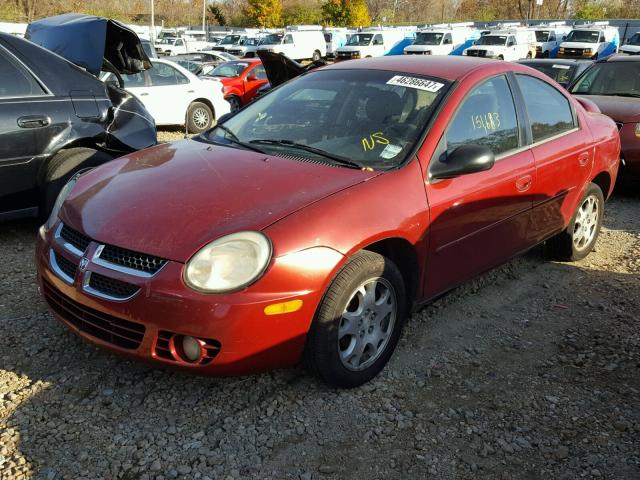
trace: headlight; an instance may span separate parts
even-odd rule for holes
[[[225,236],[210,243],[197,252],[187,263],[184,276],[186,284],[192,289],[207,293],[219,293],[232,291],[248,286],[260,277],[264,272],[271,257],[272,250],[270,241],[260,232],[246,231]]]
[[[583,50],[583,54],[586,55],[590,55],[592,54],[592,50],[591,48],[587,48]]]
[[[486,56],[494,56],[495,54],[496,53],[492,50],[487,50],[486,52]]]
[[[635,134],[636,138],[640,138],[640,123],[637,123],[635,129]]]
[[[58,215],[63,204],[71,192],[77,181],[79,174],[76,174],[65,184],[59,193],[48,218],[44,225],[46,230],[50,230],[56,222],[58,218]]]
[[[562,54],[564,54],[565,50],[563,47],[560,47],[559,49],[559,53]]]

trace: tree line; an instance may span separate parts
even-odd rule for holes
[[[592,19],[615,18],[637,18],[640,13],[640,0],[544,0],[541,6],[534,0],[284,0],[154,0],[156,24],[163,22],[166,26],[201,25],[203,2],[206,2],[207,24],[214,25],[249,27],[276,27],[299,24],[314,24],[357,27],[382,24],[411,24],[468,21],[491,21],[503,19],[527,20],[549,18]],[[110,17],[128,23],[149,24],[150,0],[27,0],[0,0],[0,21],[29,22],[36,19],[68,12],[78,12]]]

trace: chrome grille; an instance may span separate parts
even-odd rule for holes
[[[59,269],[73,281],[75,277],[77,269],[77,265],[67,259],[58,253],[54,252],[55,260]]]
[[[59,232],[59,236],[78,250],[84,253],[88,247],[91,241],[89,237],[71,228],[66,225],[62,225],[62,227]]]
[[[477,49],[473,50],[469,49],[471,50],[467,50],[467,56],[486,57],[486,50],[481,50]]]
[[[168,262],[164,259],[154,256],[136,252],[126,249],[106,244],[99,254],[99,259],[134,270],[139,271],[153,275],[157,272]]]

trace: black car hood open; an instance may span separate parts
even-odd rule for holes
[[[47,18],[33,22],[27,27],[25,37],[35,43],[63,57],[97,76],[103,68],[103,64],[107,62],[121,74],[133,74],[149,69],[152,65],[144,50],[136,33],[118,22],[107,18],[72,13]]]
[[[282,54],[278,53],[261,50],[257,50],[257,54],[264,65],[269,82],[272,88],[278,87],[277,86],[310,70],[326,65],[326,62],[320,60],[312,62],[305,66],[289,58]]]

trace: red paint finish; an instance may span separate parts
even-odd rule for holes
[[[241,105],[245,105],[251,101],[257,92],[259,88],[268,82],[267,78],[256,78],[256,67],[263,65],[259,59],[255,58],[253,59],[242,59],[239,63],[248,63],[247,67],[239,76],[231,78],[221,77],[216,77],[223,85],[223,94],[226,99],[232,96],[236,96],[240,99]]]
[[[372,172],[315,164],[190,141],[158,146],[114,161],[82,176],[61,210],[61,221],[97,241],[169,259],[167,265],[152,278],[137,278],[92,266],[96,272],[140,286],[140,294],[125,302],[112,302],[88,295],[77,285],[71,286],[58,279],[48,262],[50,249],[73,260],[49,232],[42,231],[36,248],[40,283],[47,281],[62,295],[81,306],[144,325],[146,330],[141,346],[131,352],[81,332],[86,340],[125,355],[203,373],[236,374],[292,365],[300,359],[308,330],[325,290],[351,255],[365,247],[383,251],[393,242],[392,255],[402,246],[412,257],[403,265],[405,277],[413,282],[414,302],[425,301],[541,242],[550,235],[566,227],[584,189],[595,178],[608,177],[612,186],[617,174],[620,143],[615,123],[603,115],[588,112],[570,96],[581,125],[577,130],[547,142],[522,147],[498,159],[493,169],[448,180],[430,181],[428,171],[436,147],[463,97],[486,78],[511,71],[524,72],[547,81],[545,76],[529,68],[505,62],[449,57],[429,60],[402,57],[351,62],[333,68],[382,68],[442,77],[457,81],[416,154],[397,170]],[[246,230],[261,230],[272,242],[274,255],[261,279],[237,293],[203,294],[189,289],[182,280],[185,262],[202,246],[226,234]],[[212,362],[204,365],[171,362],[157,356],[154,349],[160,330],[218,341],[222,346]],[[268,316],[263,313],[266,305],[296,299],[304,301],[301,309],[292,313]]]

